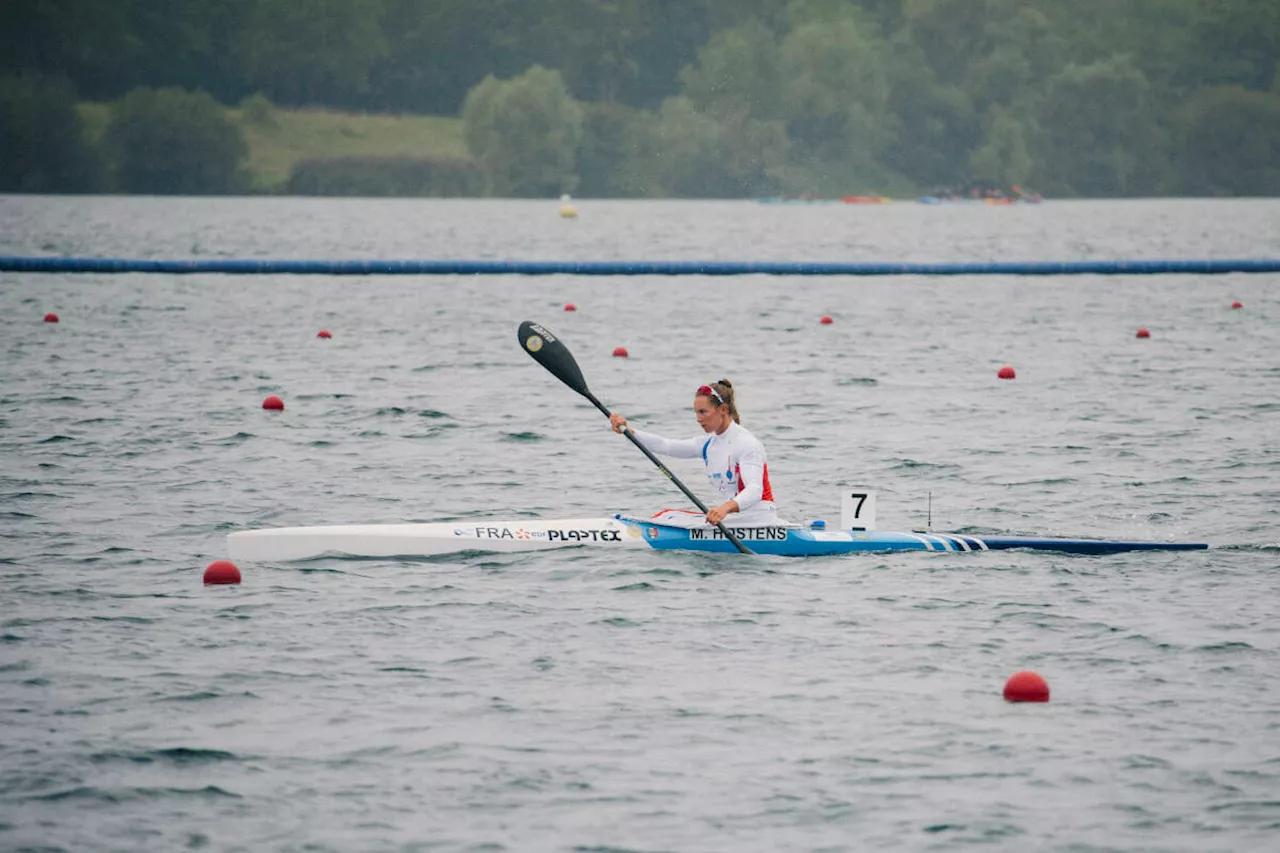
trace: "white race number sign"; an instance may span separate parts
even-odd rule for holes
[[[852,487],[847,487],[842,490],[841,513],[841,529],[871,531],[876,529],[876,496],[874,491],[860,489]]]

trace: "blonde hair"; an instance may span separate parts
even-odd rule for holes
[[[729,379],[723,378],[716,382],[711,383],[709,387],[713,388],[728,407],[730,416],[735,423],[741,424],[740,416],[737,409],[733,387]]]

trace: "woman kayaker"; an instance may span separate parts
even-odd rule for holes
[[[765,450],[760,441],[741,425],[731,382],[727,378],[716,382],[698,387],[692,407],[698,423],[709,436],[675,440],[636,429],[631,430],[636,438],[653,453],[678,458],[702,458],[711,484],[723,501],[705,514],[709,523],[718,524],[731,514],[738,514],[731,522],[734,526],[779,525],[770,484]],[[619,434],[628,428],[627,418],[614,412],[610,418],[611,427]]]

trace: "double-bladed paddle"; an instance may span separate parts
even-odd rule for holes
[[[518,331],[518,340],[522,348],[547,370],[571,389],[585,398],[608,417],[612,414],[590,391],[578,365],[566,346],[552,333],[544,327],[531,321],[525,321],[520,324]],[[705,514],[709,509],[651,452],[637,438],[629,427],[622,433]],[[723,534],[740,552],[748,554],[753,553],[721,522],[716,526]]]

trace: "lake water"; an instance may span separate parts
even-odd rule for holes
[[[1280,276],[782,278],[102,276],[0,274],[0,850],[486,851],[1275,850],[1280,827]],[[575,222],[548,202],[0,197],[0,254],[124,257],[956,261],[1280,257],[1280,200],[1059,202],[1020,207],[580,201]],[[231,531],[262,526],[606,515],[685,505],[681,495],[592,409],[517,349],[514,330],[522,319],[543,321],[569,344],[596,395],[640,426],[677,437],[698,432],[688,407],[696,386],[728,375],[738,390],[744,423],[766,442],[774,490],[785,518],[838,520],[841,484],[876,488],[882,528],[947,530],[1207,541],[1210,551],[1086,557],[1021,553],[874,555],[802,559],[584,550],[412,561],[344,560],[244,565],[242,586],[204,588],[201,575]],[[1003,681],[1024,667],[1044,674],[1054,694],[1049,705],[1006,705]],[[696,492],[709,493],[698,465],[670,464]],[[260,409],[269,393],[286,400],[282,414]]]

